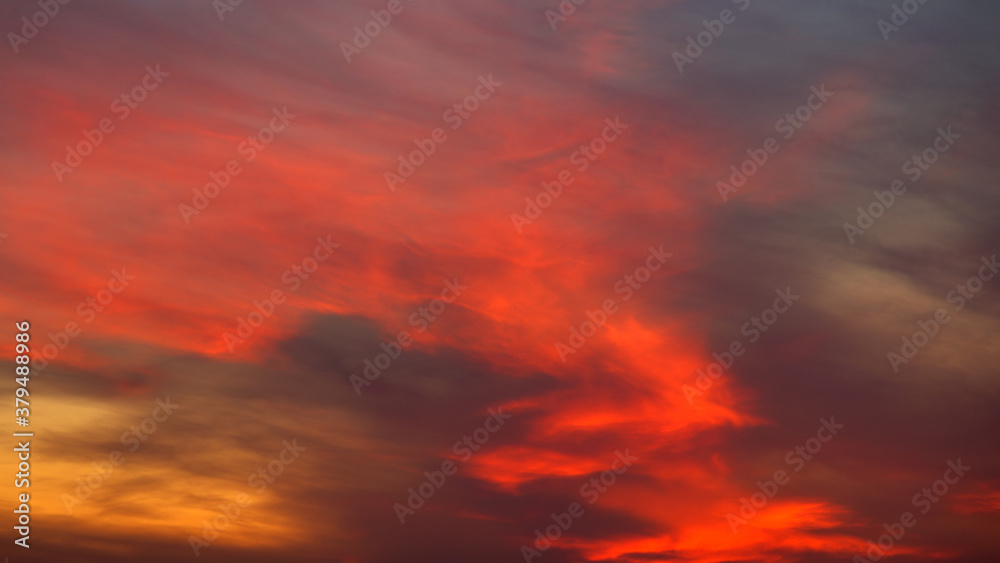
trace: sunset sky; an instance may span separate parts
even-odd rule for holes
[[[17,454],[0,455],[9,562],[652,563],[871,562],[1000,561],[1000,274],[1000,160],[1000,6],[990,1],[843,0],[586,1],[376,0],[345,2],[250,0],[15,1],[3,2],[0,222],[0,361],[14,373],[16,322],[31,322],[30,427],[6,423],[10,432],[32,431],[30,488],[16,488]],[[30,550],[15,545],[17,494],[30,493]],[[0,389],[13,412],[13,375]]]

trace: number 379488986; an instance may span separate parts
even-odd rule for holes
[[[16,376],[15,381],[20,385],[15,388],[15,418],[18,426],[27,426],[30,414],[28,401],[22,398],[29,396],[28,385],[30,374],[29,342],[30,338],[28,332],[30,325],[28,321],[14,324],[18,331],[15,337],[16,344],[15,349],[16,354],[15,361],[16,365],[15,370]]]

